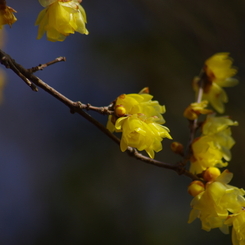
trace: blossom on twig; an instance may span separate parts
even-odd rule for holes
[[[217,112],[222,113],[224,112],[224,103],[228,103],[228,98],[226,92],[221,87],[230,87],[234,86],[238,84],[238,80],[232,77],[237,74],[237,69],[232,66],[233,60],[229,57],[229,53],[218,53],[206,60],[203,70],[203,77],[198,77],[194,79],[193,86],[194,90],[197,92],[200,86],[203,86],[203,100],[208,100]],[[203,85],[199,84],[203,82]]]
[[[136,148],[140,151],[145,150],[150,157],[154,159],[155,152],[158,152],[162,150],[162,146],[161,142],[163,138],[167,138],[172,139],[169,133],[169,129],[166,127],[154,121],[154,117],[147,118],[144,114],[135,114],[125,117],[121,117],[117,120],[115,125],[115,129],[122,132],[122,137],[120,147],[123,152],[130,146]]]
[[[192,144],[192,149],[193,155],[191,158],[191,162],[190,171],[193,173],[200,173],[205,170],[209,167],[224,167],[228,165],[227,161],[231,161],[231,154],[230,150],[235,143],[234,139],[232,138],[231,133],[230,126],[235,126],[239,124],[235,121],[233,121],[227,117],[216,117],[213,115],[209,115],[203,125],[202,129],[202,133],[201,137],[197,138]]]
[[[208,101],[204,100],[199,103],[192,103],[185,109],[184,113],[184,117],[185,117],[190,120],[194,120],[197,119],[200,114],[209,114],[213,112],[212,110],[206,109],[205,109],[208,105]]]
[[[167,138],[172,139],[169,133],[169,129],[162,125],[165,121],[162,115],[165,111],[165,107],[160,105],[159,105],[158,101],[152,101],[153,96],[146,93],[140,94],[124,94],[119,96],[116,101],[114,107],[115,115],[109,117],[107,127],[110,131],[122,132],[122,137],[120,145],[121,150],[125,151],[129,145],[130,146],[136,148],[140,151],[145,150],[150,157],[154,159],[155,152],[159,152],[162,148],[161,142],[163,138]]]
[[[76,0],[39,0],[42,6],[46,8],[40,12],[37,19],[35,24],[39,26],[38,34],[37,38],[40,39],[46,31],[47,39],[50,41],[64,41],[67,36],[76,32],[83,34],[88,34],[88,30],[87,30],[85,25],[87,21],[86,18],[86,14],[84,8],[78,3],[82,1]]]
[[[228,227],[229,225],[226,221],[230,213],[234,214],[238,213],[242,210],[245,205],[245,201],[244,194],[245,196],[245,191],[234,186],[228,185],[233,176],[233,174],[226,169],[221,175],[217,177],[214,181],[206,183],[204,191],[202,191],[195,196],[191,203],[192,210],[191,210],[188,222],[189,223],[193,222],[197,217],[201,220],[202,224],[202,229],[209,231],[214,228],[220,228],[221,231],[225,233],[229,233]]]

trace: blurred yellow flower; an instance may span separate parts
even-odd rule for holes
[[[223,116],[217,117],[213,114],[208,116],[207,117],[202,127],[202,133],[205,135],[212,135],[222,131],[226,129],[230,126],[237,126],[239,122],[231,120],[228,116]]]
[[[215,143],[214,140],[216,139],[212,136],[207,135],[209,136],[202,136],[197,139],[192,143],[192,147],[193,155],[191,159],[190,172],[191,172],[195,174],[200,173],[205,170],[209,167],[223,167],[227,166],[227,162],[222,161],[223,156],[222,153]]]
[[[225,162],[231,160],[231,154],[230,149],[234,146],[235,142],[231,135],[231,131],[230,126],[235,126],[239,124],[235,121],[233,121],[227,117],[223,116],[224,117],[217,117],[213,115],[209,115],[204,123],[202,127],[202,135],[193,142],[192,145],[193,156],[191,158],[191,162],[190,171],[193,173],[200,173],[205,170],[209,167],[225,167],[229,163]]]
[[[232,66],[233,60],[229,57],[229,53],[218,53],[208,59],[205,63],[204,69],[205,75],[203,79],[204,86],[203,87],[203,100],[208,100],[214,108],[214,109],[220,113],[224,113],[224,103],[228,102],[228,98],[226,92],[221,87],[230,87],[234,86],[238,84],[238,80],[232,77],[237,74],[237,70]],[[200,78],[194,79],[193,87],[196,92],[198,91],[199,87]]]
[[[38,34],[37,38],[40,39],[46,31],[47,39],[50,41],[64,41],[67,36],[76,32],[83,34],[88,34],[88,30],[87,30],[85,25],[87,21],[86,18],[86,14],[83,8],[79,3],[81,1],[77,0],[38,0],[46,8],[40,12],[37,19],[35,24],[39,26]]]
[[[184,117],[185,117],[190,120],[194,120],[197,119],[200,114],[209,114],[213,112],[212,110],[204,109],[207,107],[208,103],[209,102],[204,100],[199,103],[192,103],[185,109],[184,113]]]
[[[162,150],[162,146],[161,142],[163,138],[167,138],[172,139],[169,133],[169,129],[166,127],[159,124],[155,122],[154,118],[148,118],[142,114],[135,114],[125,117],[120,117],[116,122],[115,126],[116,130],[122,132],[122,137],[120,147],[123,152],[130,146],[136,148],[140,151],[145,150],[150,157],[154,159],[155,152],[158,152]]]
[[[233,121],[229,118],[225,116],[221,117],[217,117],[213,115],[209,115],[203,125],[202,130],[202,134],[205,135],[212,135],[214,143],[216,146],[221,152],[223,157],[226,161],[230,161],[231,159],[231,154],[230,150],[233,146],[235,143],[235,141],[231,135],[231,131],[230,126],[237,126],[239,122]]]
[[[236,213],[241,211],[243,206],[245,205],[245,201],[244,197],[245,191],[234,186],[228,185],[233,176],[234,175],[227,170],[226,169],[223,173],[212,182],[208,182],[205,187],[205,190],[194,197],[191,203],[192,210],[191,210],[188,222],[189,223],[193,222],[197,217],[201,220],[202,224],[202,229],[209,231],[213,228],[220,228],[223,233],[229,233],[228,226],[225,221],[230,213]]]
[[[225,222],[226,225],[233,225],[232,232],[232,241],[233,245],[245,245],[245,211],[243,207],[243,210],[242,210],[238,213],[230,215],[226,221]]]
[[[14,15],[13,13],[14,13],[18,12],[16,11],[12,8],[4,4],[0,6],[0,29],[2,29],[3,25],[7,24],[11,26],[11,25],[17,21],[17,19]]]

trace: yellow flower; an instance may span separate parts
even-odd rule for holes
[[[195,140],[192,144],[193,156],[191,159],[191,164],[190,171],[194,173],[200,173],[205,170],[209,167],[223,167],[227,166],[227,162],[225,162],[221,159],[225,159],[225,161],[231,161],[231,154],[230,149],[234,146],[235,142],[231,135],[231,131],[230,126],[235,126],[239,124],[235,121],[233,121],[227,117],[216,117],[213,115],[209,115],[204,123],[202,127],[202,136]]]
[[[15,14],[12,14],[17,12],[12,8],[8,6],[7,6],[4,4],[3,3],[0,7],[0,29],[2,29],[2,26],[6,24],[10,25],[10,26],[17,21],[17,18],[13,15]]]
[[[189,223],[193,222],[197,217],[201,220],[202,224],[202,229],[209,231],[213,228],[220,228],[222,232],[227,233],[229,232],[228,228],[228,224],[224,223],[230,213],[235,213],[239,212],[245,204],[245,200],[244,198],[245,190],[229,185],[228,184],[234,175],[227,170],[226,169],[223,173],[212,182],[208,182],[204,191],[199,193],[198,195],[194,197],[191,203],[192,210],[191,210],[188,222]]]
[[[208,101],[203,101],[199,103],[192,103],[185,109],[184,113],[184,117],[185,117],[190,120],[194,120],[197,119],[200,114],[209,114],[213,112],[212,110],[204,109],[207,107],[208,103]]]
[[[216,117],[213,115],[209,115],[203,125],[202,130],[203,135],[212,135],[214,143],[216,146],[221,152],[225,160],[228,161],[231,159],[231,154],[230,149],[234,146],[235,142],[231,135],[231,131],[230,126],[237,126],[239,122],[233,121],[227,117],[223,116],[224,117]]]
[[[205,121],[202,127],[202,133],[205,135],[212,135],[222,131],[226,129],[230,126],[237,126],[238,124],[238,122],[237,121],[233,121],[227,116],[216,117],[215,115],[209,115]]]
[[[223,156],[222,152],[220,150],[217,146],[214,141],[216,139],[212,136],[202,136],[195,140],[192,144],[193,156],[191,160],[190,172],[195,173],[200,173],[205,170],[209,167],[223,167],[227,166],[227,163],[222,160]]]
[[[123,94],[117,98],[116,105],[122,105],[126,110],[126,114],[128,115],[132,114],[141,113],[148,117],[152,117],[153,116],[157,117],[159,123],[161,124],[165,122],[161,114],[165,113],[165,106],[163,106],[159,105],[158,101],[152,101],[153,96],[149,94]]]
[[[123,152],[130,146],[136,148],[140,151],[145,150],[150,157],[154,159],[155,152],[159,152],[162,148],[161,142],[164,137],[171,139],[168,128],[159,124],[154,121],[154,118],[148,118],[142,114],[135,114],[125,117],[120,117],[116,122],[115,126],[116,130],[121,131],[122,133],[122,137],[120,147]]]
[[[232,241],[233,245],[245,245],[245,212],[244,207],[241,211],[235,214],[229,216],[227,220],[226,219],[225,224],[229,225],[233,225],[232,232]]]
[[[167,138],[172,139],[169,133],[169,129],[162,125],[165,121],[162,115],[165,111],[165,107],[160,105],[158,101],[152,101],[153,96],[148,93],[149,88],[145,88],[138,94],[123,94],[118,97],[115,102],[114,107],[114,115],[109,116],[107,124],[107,128],[112,132],[122,132],[122,138],[120,143],[120,147],[123,152],[130,146],[136,148],[140,151],[145,150],[151,158],[154,158],[155,152],[159,152],[162,148],[161,142],[163,138]]]
[[[63,41],[67,36],[76,32],[83,34],[89,34],[85,26],[86,22],[86,14],[83,8],[79,3],[81,1],[77,0],[38,0],[46,8],[40,12],[37,19],[35,25],[39,25],[38,36],[37,38],[40,39],[46,31],[47,39],[50,41]]]
[[[165,123],[165,121],[162,115],[166,111],[165,106],[161,106],[158,101],[152,101],[153,96],[149,94],[139,94],[133,93],[131,94],[123,94],[119,96],[116,100],[114,108],[115,108],[115,116],[109,116],[107,127],[111,132],[115,131],[115,123],[118,118],[124,116],[136,114],[143,114],[147,117],[152,117],[156,118],[154,119],[157,123],[161,124]]]
[[[229,57],[229,53],[218,53],[207,59],[205,63],[204,69],[205,75],[203,79],[204,84],[203,91],[203,100],[208,100],[214,108],[216,110],[220,113],[224,113],[224,103],[228,102],[228,98],[225,91],[221,87],[230,87],[234,86],[238,84],[238,79],[231,78],[237,73],[237,70],[232,66],[233,60]],[[200,78],[195,79],[193,86],[195,91],[198,92],[199,86]]]

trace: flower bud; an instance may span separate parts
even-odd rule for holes
[[[221,174],[219,169],[215,167],[210,167],[206,170],[205,171],[203,175],[204,180],[208,182],[213,181]]]
[[[143,94],[144,93],[149,94],[150,90],[149,92],[149,87],[146,87],[142,89],[139,93],[139,94]]]
[[[184,148],[182,144],[178,142],[172,142],[171,145],[171,149],[174,153],[178,154],[183,155],[183,150]]]
[[[121,117],[125,115],[126,114],[126,110],[124,106],[122,105],[117,105],[115,109],[115,112],[116,116]]]
[[[192,182],[191,183],[188,187],[188,193],[194,197],[198,195],[200,193],[204,191],[205,189],[203,182],[196,180]]]

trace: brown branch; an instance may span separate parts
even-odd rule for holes
[[[88,103],[89,104],[81,104],[81,108],[83,109],[96,111],[97,112],[103,115],[112,115],[114,112],[113,108],[113,104],[111,104],[108,106],[102,107],[98,107],[92,106],[92,105]]]
[[[0,61],[8,70],[8,68],[14,71],[17,75],[18,76],[29,86],[32,90],[37,92],[38,90],[36,86],[24,75],[23,75],[17,67],[14,60],[8,55],[3,52],[2,52],[0,57]]]
[[[33,73],[37,71],[42,70],[47,67],[54,64],[62,61],[66,61],[66,58],[64,57],[59,57],[55,59],[55,60],[48,62],[44,64],[41,64],[35,67],[33,67],[29,69],[27,69],[28,72]]]
[[[36,71],[37,68],[30,69],[26,69],[19,64],[14,61],[10,56],[6,54],[0,49],[0,59],[2,64],[7,68],[13,70],[23,81],[23,76],[25,77],[24,81],[30,81],[30,83],[37,86],[41,88],[70,108],[71,113],[77,113],[81,115],[105,134],[116,143],[120,146],[120,139],[118,138],[112,133],[103,125],[101,124],[87,113],[83,109],[92,110],[104,114],[111,115],[113,112],[112,105],[105,107],[96,107],[89,104],[84,104],[80,102],[75,102],[66,97],[50,86],[32,73],[34,69]],[[143,155],[135,149],[131,147],[128,147],[127,151],[129,155],[137,159],[149,164],[160,167],[173,170],[177,172],[178,174],[187,176],[194,180],[199,178],[188,171],[180,164],[176,164],[176,165],[156,160]],[[54,62],[45,63],[51,65],[60,61]],[[29,71],[32,70],[32,72]]]

